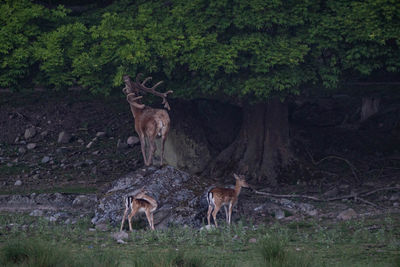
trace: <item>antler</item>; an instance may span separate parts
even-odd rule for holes
[[[144,75],[141,73],[139,73],[136,78],[136,82],[140,89],[146,92],[148,92],[160,97],[164,100],[163,101],[162,103],[166,109],[170,110],[170,107],[168,102],[167,99],[166,100],[168,94],[172,93],[174,92],[172,90],[162,93],[154,90],[156,88],[164,82],[162,81],[160,81],[152,87],[150,88],[146,87],[145,84],[148,81],[152,79],[152,77],[146,77],[144,81],[140,83],[140,78]]]
[[[133,93],[129,93],[127,96],[127,101],[132,105],[137,108],[142,109],[146,108],[144,104],[140,104],[136,102],[135,101],[142,98],[142,96],[135,97],[133,98],[129,98],[136,95]]]
[[[124,75],[123,78],[124,83],[125,81],[125,86],[122,90],[126,95],[130,93],[134,90],[134,88],[132,84],[132,82],[129,76],[128,75]]]

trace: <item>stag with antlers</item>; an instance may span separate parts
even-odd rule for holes
[[[135,129],[140,139],[142,155],[146,166],[150,166],[152,163],[152,157],[156,150],[155,141],[156,137],[161,137],[161,165],[163,165],[164,151],[164,145],[170,126],[170,119],[167,111],[163,109],[155,109],[140,103],[141,96],[140,91],[151,93],[162,98],[165,109],[171,110],[167,100],[167,95],[174,92],[170,90],[164,93],[155,91],[155,88],[162,84],[162,80],[150,88],[144,84],[153,78],[148,77],[141,82],[140,81],[142,74],[138,74],[134,83],[128,75],[124,75],[123,79],[125,83],[125,87],[123,91],[126,95],[129,104],[135,121]],[[148,144],[149,148],[146,154],[146,143]]]

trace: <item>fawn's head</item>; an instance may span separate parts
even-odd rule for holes
[[[235,174],[233,174],[236,180],[236,182],[239,186],[243,187],[248,188],[249,186],[246,181],[245,178],[245,176],[243,175],[238,175],[234,173]]]

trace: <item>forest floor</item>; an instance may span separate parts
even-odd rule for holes
[[[69,254],[74,261],[64,265],[78,266],[98,265],[111,266],[119,265],[142,266],[360,266],[400,266],[400,191],[400,161],[397,154],[368,153],[350,151],[344,156],[329,156],[315,149],[324,138],[328,138],[338,133],[325,128],[320,131],[324,137],[316,136],[308,151],[301,145],[296,146],[303,154],[301,170],[294,170],[279,182],[279,186],[256,185],[257,191],[243,190],[241,195],[234,226],[210,231],[178,227],[153,232],[138,230],[131,234],[124,244],[118,244],[110,235],[110,231],[103,232],[92,228],[89,217],[83,217],[75,225],[64,225],[22,213],[2,212],[0,221],[0,234],[1,260],[6,265],[30,260],[41,255],[51,261],[46,255],[55,249],[66,252],[58,259],[68,261]],[[122,97],[93,97],[81,92],[65,94],[0,94],[0,195],[10,195],[38,193],[103,194],[111,182],[127,173],[143,166],[139,145],[126,145],[127,138],[134,135],[133,119],[128,106]],[[276,214],[254,214],[248,207],[255,208],[241,203],[255,199],[261,202],[270,197],[279,202],[283,199],[311,203],[318,212],[310,216],[287,212],[283,219],[277,219]],[[42,251],[33,251],[26,239],[40,245]],[[338,214],[350,209],[355,213],[342,220]],[[312,132],[304,128],[297,131],[295,144],[299,143],[299,135]],[[67,132],[67,142],[59,142],[61,132]],[[354,136],[348,144],[360,142],[360,138]],[[359,153],[365,153],[365,157],[357,159]],[[316,197],[322,201],[315,201],[308,197]],[[341,146],[350,149],[345,141]],[[343,126],[337,131],[345,131]],[[294,174],[300,178],[293,179]],[[150,255],[161,255],[156,258]]]

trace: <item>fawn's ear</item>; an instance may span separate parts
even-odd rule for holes
[[[237,178],[237,180],[240,179],[238,175],[234,173],[233,174],[236,180]]]

